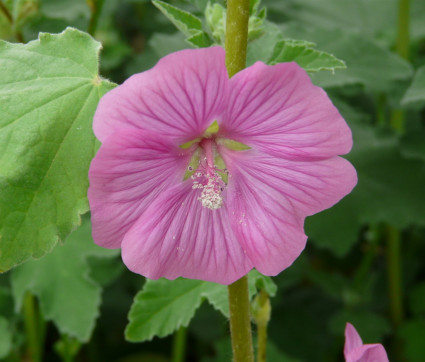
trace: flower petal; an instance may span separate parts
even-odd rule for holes
[[[361,356],[360,358],[353,361],[364,362],[389,362],[389,360],[386,352],[384,348],[381,344],[367,344],[360,347],[360,350],[362,350]]]
[[[345,333],[345,337],[344,354],[346,359],[350,352],[362,346],[363,344],[362,339],[353,325],[349,323],[346,323]]]
[[[347,322],[345,332],[345,337],[344,354],[346,362],[389,362],[387,354],[384,348],[381,344],[365,344],[364,346],[360,336],[353,325]]]
[[[268,275],[275,275],[290,265],[298,256],[305,247],[306,237],[303,230],[304,217],[315,213],[331,206],[352,190],[357,180],[355,171],[349,162],[339,157],[312,161],[288,160],[282,159],[254,150],[240,152],[221,149],[221,154],[230,173],[228,191],[229,212],[232,219],[232,224],[239,240],[257,269],[262,273]]]
[[[222,128],[222,135],[244,143],[251,147],[282,157],[299,159],[320,158],[348,153],[351,148],[352,142],[351,131],[344,120],[333,105],[324,90],[312,84],[310,79],[306,72],[295,63],[283,63],[272,66],[268,66],[261,62],[257,63],[235,75],[230,81],[230,88],[228,106]]]
[[[189,150],[182,150],[174,146],[170,140],[145,131],[135,130],[120,130],[115,135],[106,139],[92,162],[89,172],[90,185],[88,195],[90,205],[94,240],[97,244],[107,248],[119,248],[124,235],[134,223],[158,195],[171,186],[182,181],[191,156]]]
[[[225,66],[225,53],[221,47],[208,48],[175,52],[161,59],[154,68],[131,77],[120,86],[109,92],[101,99],[95,115],[93,128],[97,138],[102,142],[110,135],[122,128],[142,129],[158,133],[172,138],[181,144],[201,135],[208,126],[215,120],[219,118],[224,110],[224,102],[227,98],[228,78]]]
[[[124,262],[130,270],[152,279],[163,277],[170,279],[174,279],[180,276],[195,279],[199,279],[226,284],[230,284],[244,275],[252,268],[252,263],[246,256],[242,248],[238,242],[230,225],[227,208],[224,204],[220,209],[214,210],[203,207],[198,199],[200,195],[199,189],[192,189],[192,182],[187,181],[170,189],[157,198],[125,236],[122,246],[122,255]]]

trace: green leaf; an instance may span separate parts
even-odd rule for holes
[[[69,23],[75,22],[79,18],[86,18],[88,19],[90,15],[90,11],[87,0],[74,0],[71,2],[67,0],[42,0],[42,5],[40,11],[47,17],[51,19],[65,19]]]
[[[0,358],[2,358],[6,357],[9,353],[11,349],[12,345],[12,332],[10,328],[9,323],[4,317],[0,316]]]
[[[364,224],[378,224],[382,222],[390,224],[401,229],[413,224],[425,225],[425,220],[423,216],[423,206],[425,202],[425,194],[422,189],[425,182],[425,169],[423,161],[406,157],[402,154],[398,139],[395,134],[383,134],[366,125],[351,123],[354,141],[353,151],[346,157],[354,164],[358,174],[358,183],[353,192],[333,207],[306,219],[306,233],[317,246],[330,249],[337,255],[342,256],[346,254],[357,240],[358,233]]]
[[[317,48],[332,54],[336,57],[345,61],[347,68],[335,71],[335,73],[321,72],[312,75],[313,82],[322,87],[340,87],[350,85],[361,85],[372,91],[381,92],[387,92],[388,90],[395,81],[409,79],[413,74],[412,65],[394,53],[382,47],[372,40],[368,40],[360,35],[344,32],[344,30],[338,30],[338,37],[335,37],[335,31],[319,29],[313,29],[307,30],[298,26],[288,26],[284,31],[286,36],[298,39],[305,39],[313,42],[317,44]]]
[[[247,52],[247,67],[253,64],[257,61],[264,61],[266,64],[271,57],[276,43],[283,40],[282,30],[276,25],[272,23],[268,22],[264,22],[263,27],[263,35],[256,39],[248,43]]]
[[[129,313],[129,323],[126,329],[126,339],[130,341],[142,341],[151,340],[154,336],[163,337],[172,333],[181,326],[187,326],[194,315],[196,310],[200,305],[204,297],[211,291],[218,290],[218,293],[225,293],[227,288],[223,285],[196,280],[178,278],[172,281],[164,279],[154,280],[147,280],[142,291],[137,294]]]
[[[271,278],[262,274],[255,269],[254,269],[249,272],[249,279],[250,297],[252,297],[256,291],[257,290],[264,289],[271,297],[275,297],[277,290],[277,286],[276,285]]]
[[[317,28],[328,29],[335,33],[343,29],[350,32],[359,34],[363,37],[370,39],[378,39],[381,44],[391,47],[396,37],[397,27],[393,25],[397,23],[398,7],[398,2],[395,0],[358,0],[354,1],[346,0],[337,1],[333,0],[290,0],[283,2],[279,0],[269,0],[268,5],[268,9],[279,16],[296,22],[304,28],[313,27]],[[425,35],[425,22],[423,21],[425,14],[425,2],[421,0],[412,0],[410,3],[410,30],[412,43],[417,40],[421,40]]]
[[[323,70],[329,70],[342,69],[346,68],[345,63],[331,54],[313,49],[310,47],[303,44],[294,44],[293,42],[283,40],[276,43],[272,56],[268,63],[270,64],[274,64],[282,62],[289,62],[293,61],[295,62],[307,71],[312,72]]]
[[[143,341],[150,340],[155,336],[164,337],[172,333],[182,326],[187,326],[204,299],[207,299],[215,308],[226,316],[229,314],[228,307],[228,299],[227,286],[215,283],[197,280],[179,278],[175,280],[158,279],[160,280],[147,280],[141,292],[137,294],[129,313],[129,323],[126,329],[126,339],[130,341]],[[276,286],[269,277],[264,276],[255,270],[249,272],[249,292],[251,298],[255,293],[257,284],[264,288],[272,297],[276,292]]]
[[[214,44],[206,32],[202,31],[202,32],[197,33],[194,35],[187,38],[186,41],[188,42],[195,47],[199,48],[212,46],[210,45]]]
[[[180,31],[188,37],[199,34],[202,30],[202,23],[200,19],[190,13],[177,8],[159,0],[153,0],[152,2]]]
[[[412,83],[406,92],[401,102],[404,105],[409,105],[414,104],[420,102],[422,107],[424,106],[425,98],[425,66],[423,66],[417,70],[413,79]]]
[[[377,35],[384,33],[389,37],[395,38],[394,24],[396,23],[397,6],[396,1],[392,0],[358,0],[354,1],[346,0],[337,1],[331,0],[290,0],[279,6],[279,10],[292,20],[294,20],[303,27],[314,27],[331,30],[334,34],[341,29],[345,29],[352,32],[361,33],[363,37],[367,36],[371,38]]]
[[[152,48],[156,55],[157,55],[158,59],[172,52],[178,51],[187,48],[187,44],[183,36],[180,32],[176,32],[172,34],[165,34],[155,33],[151,38],[147,44]]]
[[[275,296],[277,291],[277,287],[270,277],[263,275],[253,268],[248,274],[248,279],[249,295],[250,299],[256,294],[257,290],[263,288],[271,297]],[[223,291],[223,289],[213,288],[209,288],[208,292],[206,296],[209,302],[213,307],[221,312],[224,316],[229,317],[228,297],[227,288]]]
[[[86,34],[68,27],[63,33],[55,35],[41,33],[39,39],[25,45],[0,42],[0,168],[0,270],[4,271],[32,257],[38,258],[52,250],[59,240],[63,240],[80,222],[80,215],[88,210],[87,194],[88,182],[87,173],[91,161],[96,151],[97,143],[92,131],[92,118],[100,97],[115,85],[98,76],[98,55],[101,45]]]
[[[95,321],[99,314],[99,308],[101,300],[101,288],[90,276],[91,271],[87,261],[87,257],[108,258],[115,257],[119,251],[104,249],[95,245],[91,237],[91,222],[85,221],[79,228],[68,237],[65,244],[59,246],[50,254],[39,260],[32,260],[14,269],[11,277],[12,289],[17,313],[20,309],[26,292],[30,292],[38,297],[42,313],[47,320],[52,320],[62,333],[74,337],[83,342],[88,342],[95,325]]]
[[[211,4],[209,1],[204,13],[207,24],[209,28],[216,43],[219,44],[224,45],[225,37],[226,9],[220,4],[216,3]]]

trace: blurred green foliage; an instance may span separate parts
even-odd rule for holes
[[[342,361],[344,323],[349,321],[356,327],[366,343],[384,343],[391,361],[421,362],[425,360],[425,145],[425,1],[411,0],[410,19],[410,59],[404,59],[395,52],[398,9],[398,0],[264,0],[251,2],[250,39],[247,64],[260,60],[270,63],[297,60],[309,71],[314,82],[326,90],[353,130],[354,149],[347,157],[356,167],[359,177],[357,188],[336,206],[307,219],[306,232],[309,237],[307,248],[291,267],[272,279],[277,286],[276,295],[272,297],[272,317],[269,327],[269,361]],[[125,329],[130,340],[147,340],[155,335],[166,336],[188,321],[187,361],[230,361],[231,354],[225,313],[225,293],[213,295],[214,288],[205,290],[204,281],[148,281],[126,270],[115,253],[92,246],[89,221],[85,218],[82,226],[44,258],[30,261],[0,276],[0,360],[18,361],[28,357],[29,327],[25,325],[25,293],[35,295],[35,312],[38,317],[38,330],[43,332],[43,361],[169,361],[173,338],[155,338],[149,342],[131,344],[125,340]],[[101,0],[0,0],[0,38],[12,42],[26,42],[37,39],[39,32],[59,33],[69,26],[87,32],[97,15],[97,28],[92,34],[103,46],[99,61],[101,75],[118,84],[134,73],[149,69],[164,55],[180,49],[224,42],[224,1],[186,0],[155,1],[155,5],[146,0],[106,0],[96,15],[90,10],[100,6]],[[388,291],[387,229],[390,225],[401,237],[402,321],[394,322]],[[181,306],[172,304],[172,318],[159,314],[165,329],[159,330],[161,323],[143,323],[133,315],[160,308],[158,298],[167,305],[165,298],[179,293],[192,284],[196,293]],[[392,116],[401,110],[405,116],[402,134],[391,126]],[[265,283],[273,296],[273,284],[267,279],[259,279],[258,289]],[[0,79],[0,93],[5,90]],[[163,13],[174,19],[172,24]]]

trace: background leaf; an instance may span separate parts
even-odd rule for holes
[[[88,168],[97,147],[91,127],[93,115],[100,97],[113,87],[112,83],[100,78],[98,74],[98,53],[101,45],[88,35],[70,28],[58,35],[40,34],[40,39],[24,45],[0,42],[0,145],[0,190],[0,270],[4,271],[32,257],[38,258],[51,250],[59,240],[63,240],[80,222],[80,215],[89,209],[86,194],[88,186]]]
[[[423,162],[405,157],[401,153],[398,140],[394,134],[382,134],[365,125],[352,123],[354,142],[353,150],[347,157],[356,168],[358,175],[358,183],[353,192],[332,208],[308,218],[306,222],[306,233],[317,246],[328,248],[337,255],[342,256],[346,254],[355,243],[361,227],[367,223],[377,224],[383,222],[393,225],[398,228],[404,228],[413,223],[425,226],[423,207],[425,203],[425,194],[422,189],[425,182],[425,166]],[[417,170],[413,174],[410,170]]]
[[[413,103],[425,102],[425,66],[421,66],[416,72],[411,85],[406,92],[402,100],[402,105],[409,105]],[[423,108],[423,103],[422,106]]]
[[[187,326],[204,299],[206,299],[218,310],[226,316],[229,315],[227,286],[215,283],[197,280],[179,278],[175,280],[168,280],[164,279],[154,280],[147,279],[142,291],[137,294],[129,314],[129,323],[126,330],[126,338],[131,341],[140,341],[151,340],[154,336],[163,337],[169,335],[182,326]],[[250,298],[254,295],[257,285],[265,288],[270,295],[275,295],[276,291],[276,287],[269,277],[264,276],[255,270],[249,272],[249,286]]]
[[[151,280],[147,279],[142,291],[136,296],[133,304],[129,313],[129,323],[126,330],[126,339],[132,341],[140,341],[151,340],[154,336],[163,337],[170,334],[180,327],[188,325],[196,310],[200,305],[208,282],[203,281],[179,278],[173,281],[165,280],[167,279]],[[219,284],[213,284],[216,288],[221,289],[226,288]]]
[[[17,313],[21,308],[26,292],[30,292],[38,297],[42,313],[46,320],[52,320],[61,332],[84,342],[88,341],[95,326],[95,321],[99,314],[99,308],[101,300],[101,287],[91,278],[89,265],[87,261],[88,257],[105,258],[112,258],[119,254],[117,250],[104,249],[95,245],[91,237],[91,223],[86,221],[68,237],[64,245],[60,245],[51,253],[39,260],[32,260],[16,268],[12,272],[11,281],[16,310]]]
[[[401,327],[400,334],[405,344],[406,354],[409,358],[409,362],[421,362],[425,353],[425,346],[423,342],[425,338],[425,320],[420,319],[418,320],[412,320],[407,322]]]
[[[282,62],[289,62],[293,61],[310,73],[322,70],[329,70],[342,69],[346,68],[345,63],[335,57],[331,54],[313,49],[310,46],[289,41],[283,40],[276,43],[272,57],[268,62],[270,64],[274,64]]]
[[[4,358],[5,357],[9,354],[12,344],[12,333],[7,319],[1,316],[0,317],[0,358]]]
[[[413,74],[413,68],[409,63],[394,53],[391,52],[375,42],[356,34],[349,33],[343,30],[338,30],[338,37],[335,37],[335,31],[320,29],[312,29],[308,30],[297,25],[289,25],[284,27],[284,33],[288,36],[297,39],[308,40],[317,44],[317,48],[332,54],[346,63],[347,69],[336,70],[334,74],[325,72],[317,73],[312,76],[313,82],[322,87],[340,87],[350,85],[361,85],[372,91],[387,91],[394,81],[409,79]],[[379,63],[379,67],[371,66]]]

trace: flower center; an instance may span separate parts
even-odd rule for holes
[[[227,186],[220,174],[221,173],[227,174],[227,169],[218,169],[214,163],[214,156],[216,145],[214,139],[203,139],[199,144],[201,149],[202,155],[199,159],[199,165],[195,172],[190,178],[194,181],[191,189],[202,189],[201,195],[197,198],[201,202],[202,206],[213,210],[218,209],[223,205],[223,196],[222,194],[226,186]],[[189,166],[189,171],[193,170],[193,166]]]
[[[223,192],[227,186],[228,172],[224,163],[218,151],[217,144],[235,151],[244,151],[250,149],[250,147],[235,140],[223,138],[219,136],[219,126],[216,120],[204,132],[203,136],[182,144],[179,148],[187,149],[196,147],[196,149],[184,178],[184,181],[190,177],[193,181],[192,190],[202,189],[201,195],[198,199],[204,207],[214,210],[220,208],[223,204]]]

